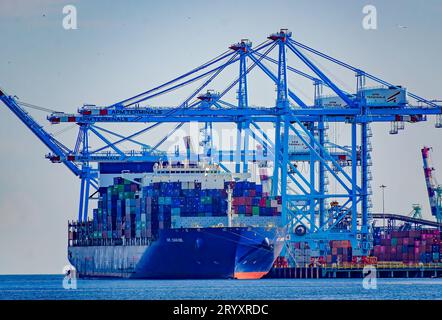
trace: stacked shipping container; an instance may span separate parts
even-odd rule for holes
[[[440,231],[435,229],[427,229],[425,230],[397,231],[393,231],[382,234],[379,234],[374,237],[374,245],[373,254],[377,257],[379,261],[394,261],[406,263],[416,263],[420,262],[425,263],[441,262],[441,254],[442,252],[440,244],[441,240]]]
[[[329,246],[330,244],[330,251],[326,258],[326,263],[329,264],[333,264],[335,263],[339,265],[342,264],[351,263],[352,261],[352,249],[350,241],[346,240],[341,240],[343,241],[330,241]]]
[[[262,191],[262,186],[252,182],[243,181],[239,182],[224,182],[224,189],[203,189],[200,182],[155,182],[147,186],[140,187],[141,180],[137,179],[133,182],[117,176],[111,186],[99,188],[99,194],[98,207],[93,210],[93,219],[91,223],[91,229],[92,239],[131,239],[156,237],[160,229],[167,229],[172,227],[174,218],[182,218],[191,217],[195,219],[211,217],[215,219],[222,217],[227,217],[228,199],[227,189],[232,188],[232,212],[240,217],[267,217],[281,216],[281,197],[269,197],[267,193]],[[76,240],[80,235],[76,229]],[[203,225],[207,219],[200,220]]]
[[[293,257],[296,267],[303,267],[308,266],[311,262],[311,251],[309,246],[308,243],[304,242],[295,242],[293,245]]]
[[[384,233],[374,232],[374,246],[370,256],[353,256],[352,248],[350,241],[329,241],[327,250],[328,254],[326,256],[314,257],[310,257],[310,265],[333,265],[342,266],[376,264],[380,262],[396,262],[405,264],[430,263],[437,263],[442,262],[441,233],[438,229],[407,230],[406,231],[392,230]],[[307,243],[301,242],[295,242],[291,253],[291,257],[297,267],[306,266],[308,263],[311,251]],[[284,267],[280,263],[274,267]]]
[[[142,205],[142,198],[140,198],[140,191],[139,184],[119,177],[114,179],[114,184],[106,188],[100,188],[99,193],[98,208],[93,210],[93,239],[120,239],[123,237],[127,239],[141,237],[142,220],[146,221],[146,213]],[[146,224],[143,225],[146,229]]]
[[[263,192],[262,186],[252,182],[243,181],[241,182],[237,182],[233,184],[233,210],[235,214],[250,216],[281,216],[282,206],[281,196],[271,197],[265,192]]]

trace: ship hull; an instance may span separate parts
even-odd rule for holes
[[[244,227],[242,228],[206,228],[194,229],[190,228],[161,230],[158,239],[149,245],[69,247],[69,260],[76,269],[80,277],[113,277],[151,279],[226,279],[230,278],[245,279],[258,279],[267,274],[282,249],[284,238],[281,230],[276,228],[266,228]]]

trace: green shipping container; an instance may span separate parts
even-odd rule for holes
[[[212,197],[208,196],[203,197],[201,199],[201,203],[204,204],[212,204]]]
[[[259,208],[259,206],[253,206],[252,209],[252,214],[258,216],[260,211]]]

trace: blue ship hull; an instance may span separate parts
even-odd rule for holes
[[[190,228],[161,230],[159,238],[147,246],[106,246],[84,247],[69,247],[69,259],[81,277],[118,277],[152,279],[214,279],[218,278],[257,279],[263,277],[271,268],[276,258],[280,254],[284,241],[284,232],[280,229],[274,228],[239,227],[237,228],[204,228],[196,229]]]

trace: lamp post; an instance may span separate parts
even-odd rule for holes
[[[381,190],[382,188],[382,205],[383,221],[383,228],[385,231],[385,188],[388,187],[382,184],[383,185],[380,185]]]

